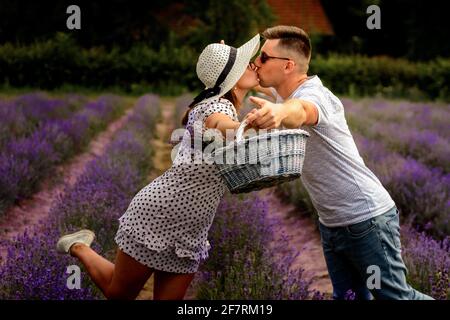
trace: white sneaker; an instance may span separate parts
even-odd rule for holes
[[[85,229],[70,234],[68,234],[61,237],[59,239],[56,246],[57,252],[63,254],[70,253],[70,248],[73,244],[78,243],[82,243],[90,247],[91,244],[95,238],[95,235],[93,231]]]

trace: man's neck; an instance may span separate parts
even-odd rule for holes
[[[285,100],[301,85],[307,80],[307,74],[302,74],[288,79],[277,87],[275,87],[276,90],[278,94],[279,95]]]

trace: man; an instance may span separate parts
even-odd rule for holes
[[[311,56],[311,46],[309,37],[302,29],[291,26],[277,26],[267,29],[262,35],[266,40],[261,49],[260,56],[255,60],[262,90],[275,99],[275,103],[255,97],[249,98],[258,108],[252,110],[247,119],[254,127],[269,129],[281,126],[285,128],[302,128],[310,134],[307,144],[301,180],[306,189],[319,216],[319,225],[325,258],[333,287],[333,298],[342,300],[349,289],[355,293],[356,299],[371,299],[371,294],[377,299],[433,299],[412,288],[406,281],[407,270],[401,256],[399,217],[398,211],[393,200],[375,175],[366,167],[358,151],[347,124],[342,103],[331,91],[324,87],[318,76],[306,76]]]

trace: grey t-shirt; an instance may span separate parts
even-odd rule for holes
[[[318,76],[311,76],[293,92],[289,98],[296,98],[308,101],[316,105],[318,110],[318,123],[314,126],[302,126],[310,135],[307,141],[301,180],[309,194],[313,204],[318,213],[320,222],[329,227],[344,226],[360,222],[384,213],[391,209],[395,204],[387,191],[371,170],[367,168],[357,149],[355,142],[350,132],[345,118],[343,104],[331,91],[324,87]],[[284,101],[277,93],[277,103]]]

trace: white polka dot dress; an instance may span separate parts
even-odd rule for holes
[[[126,211],[119,219],[120,225],[116,235],[115,240],[120,249],[141,263],[151,268],[163,271],[177,273],[195,273],[201,261],[207,258],[210,245],[207,239],[209,229],[213,221],[217,207],[226,189],[225,185],[214,164],[186,162],[187,157],[194,155],[189,134],[186,132],[179,147],[177,155],[171,167],[164,173],[142,189],[135,195]],[[203,134],[207,128],[203,125],[207,117],[214,113],[223,113],[238,122],[237,112],[231,102],[221,97],[208,102],[198,104],[191,110],[186,128],[200,130]]]

